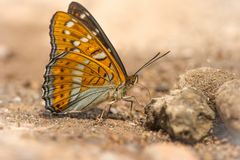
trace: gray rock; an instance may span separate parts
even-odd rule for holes
[[[218,69],[203,67],[204,68],[199,68],[187,71],[185,74],[181,75],[180,74],[179,86],[180,88],[189,87],[193,87],[200,91],[201,91],[212,100],[216,99],[215,98],[215,94],[219,87],[224,83],[231,80],[235,79],[237,76],[238,75],[219,69]]]
[[[225,83],[219,88],[216,94],[216,98],[217,110],[219,113],[227,128],[235,135],[239,137],[240,137],[240,92],[240,80],[238,79],[239,80],[236,79]]]
[[[179,139],[185,141],[189,143],[193,143],[200,140],[204,137],[207,136],[212,127],[212,121],[215,117],[215,113],[208,105],[208,99],[201,92],[194,89],[194,88],[187,87],[180,90],[171,91],[170,95],[161,98],[157,98],[153,99],[149,105],[145,109],[145,113],[147,114],[146,127],[155,130],[163,129],[169,133],[173,138]]]

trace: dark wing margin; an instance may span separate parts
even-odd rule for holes
[[[56,51],[57,46],[56,48],[54,33],[53,35],[54,29],[53,28],[55,21],[54,23],[54,18],[56,13],[55,13],[51,20],[51,21],[49,28],[49,32],[50,38],[51,48],[50,59],[51,61],[52,57],[53,59]]]
[[[96,36],[107,49],[109,49],[109,50],[111,54],[116,60],[121,69],[124,74],[125,78],[127,79],[128,76],[125,68],[120,58],[117,53],[117,52],[111,43],[102,29],[95,19],[87,9],[80,4],[76,2],[72,2],[69,6],[68,11],[68,13],[75,17],[88,28],[95,33],[96,33]]]

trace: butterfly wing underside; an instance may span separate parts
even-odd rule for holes
[[[68,11],[68,13],[76,17],[82,23],[93,32],[96,36],[103,44],[108,50],[117,62],[119,66],[120,66],[122,71],[126,78],[128,76],[124,66],[122,62],[115,49],[102,29],[95,19],[91,14],[85,7],[80,4],[76,2],[72,2],[69,6]]]
[[[126,82],[126,72],[122,63],[111,44],[97,23],[87,10],[74,2],[69,7],[69,13],[61,12],[57,12],[53,17],[51,22],[50,31],[52,49],[50,57],[51,57],[50,63],[47,65],[44,77],[45,79],[43,86],[44,93],[43,97],[46,103],[46,108],[56,112],[81,111],[109,98],[109,92],[119,86]]]

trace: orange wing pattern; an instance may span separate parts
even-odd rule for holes
[[[96,36],[101,42],[105,48],[107,48],[111,54],[117,62],[121,69],[126,78],[127,77],[128,77],[127,73],[123,64],[118,54],[113,46],[109,40],[100,26],[95,19],[91,14],[85,7],[80,4],[76,2],[72,2],[69,6],[68,10],[68,14],[69,14],[75,17],[85,26],[96,35]]]
[[[81,23],[79,23],[78,19],[77,19],[70,15],[64,12],[57,12],[54,16],[52,20],[51,31],[50,35],[51,35],[52,50],[51,57],[54,57],[64,52],[70,51],[78,53],[82,53],[93,58],[94,59],[101,62],[104,65],[111,68],[114,72],[118,74],[119,82],[115,84],[118,85],[121,83],[126,81],[126,79],[121,69],[109,51],[103,45],[98,39],[96,36],[97,32],[97,30],[95,31],[91,31]]]
[[[46,71],[44,76],[45,80],[43,86],[44,93],[43,98],[46,103],[46,108],[54,112],[58,112],[81,111],[110,98],[111,93],[121,86],[126,83],[127,74],[123,65],[115,50],[96,21],[84,7],[77,3],[75,2],[70,4],[68,13],[62,12],[56,12],[52,19],[50,27],[50,31],[52,50],[50,56],[50,61],[46,68]]]
[[[69,52],[65,52],[53,59],[47,67],[45,75],[45,81],[43,87],[45,91],[44,98],[51,106],[56,112],[63,111],[68,107],[69,103],[75,100],[80,97],[80,93],[84,93],[90,89],[106,88],[104,90],[105,93],[107,89],[114,89],[117,82],[117,78],[114,78],[116,75],[111,69],[103,65],[99,62],[90,57],[80,53]],[[84,97],[87,94],[83,94]]]

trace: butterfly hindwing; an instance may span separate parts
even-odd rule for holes
[[[88,100],[96,97],[96,101],[99,94],[104,94],[103,98],[98,98],[98,100],[105,100],[109,90],[114,88],[115,84],[118,79],[116,78],[114,72],[110,68],[106,67],[99,62],[95,60],[90,57],[80,53],[66,52],[52,59],[47,67],[45,75],[45,81],[43,87],[44,91],[44,98],[48,107],[58,112],[62,112],[68,108],[75,108],[72,106],[78,105],[77,109],[81,109],[87,106],[88,103],[91,103],[92,100]]]

